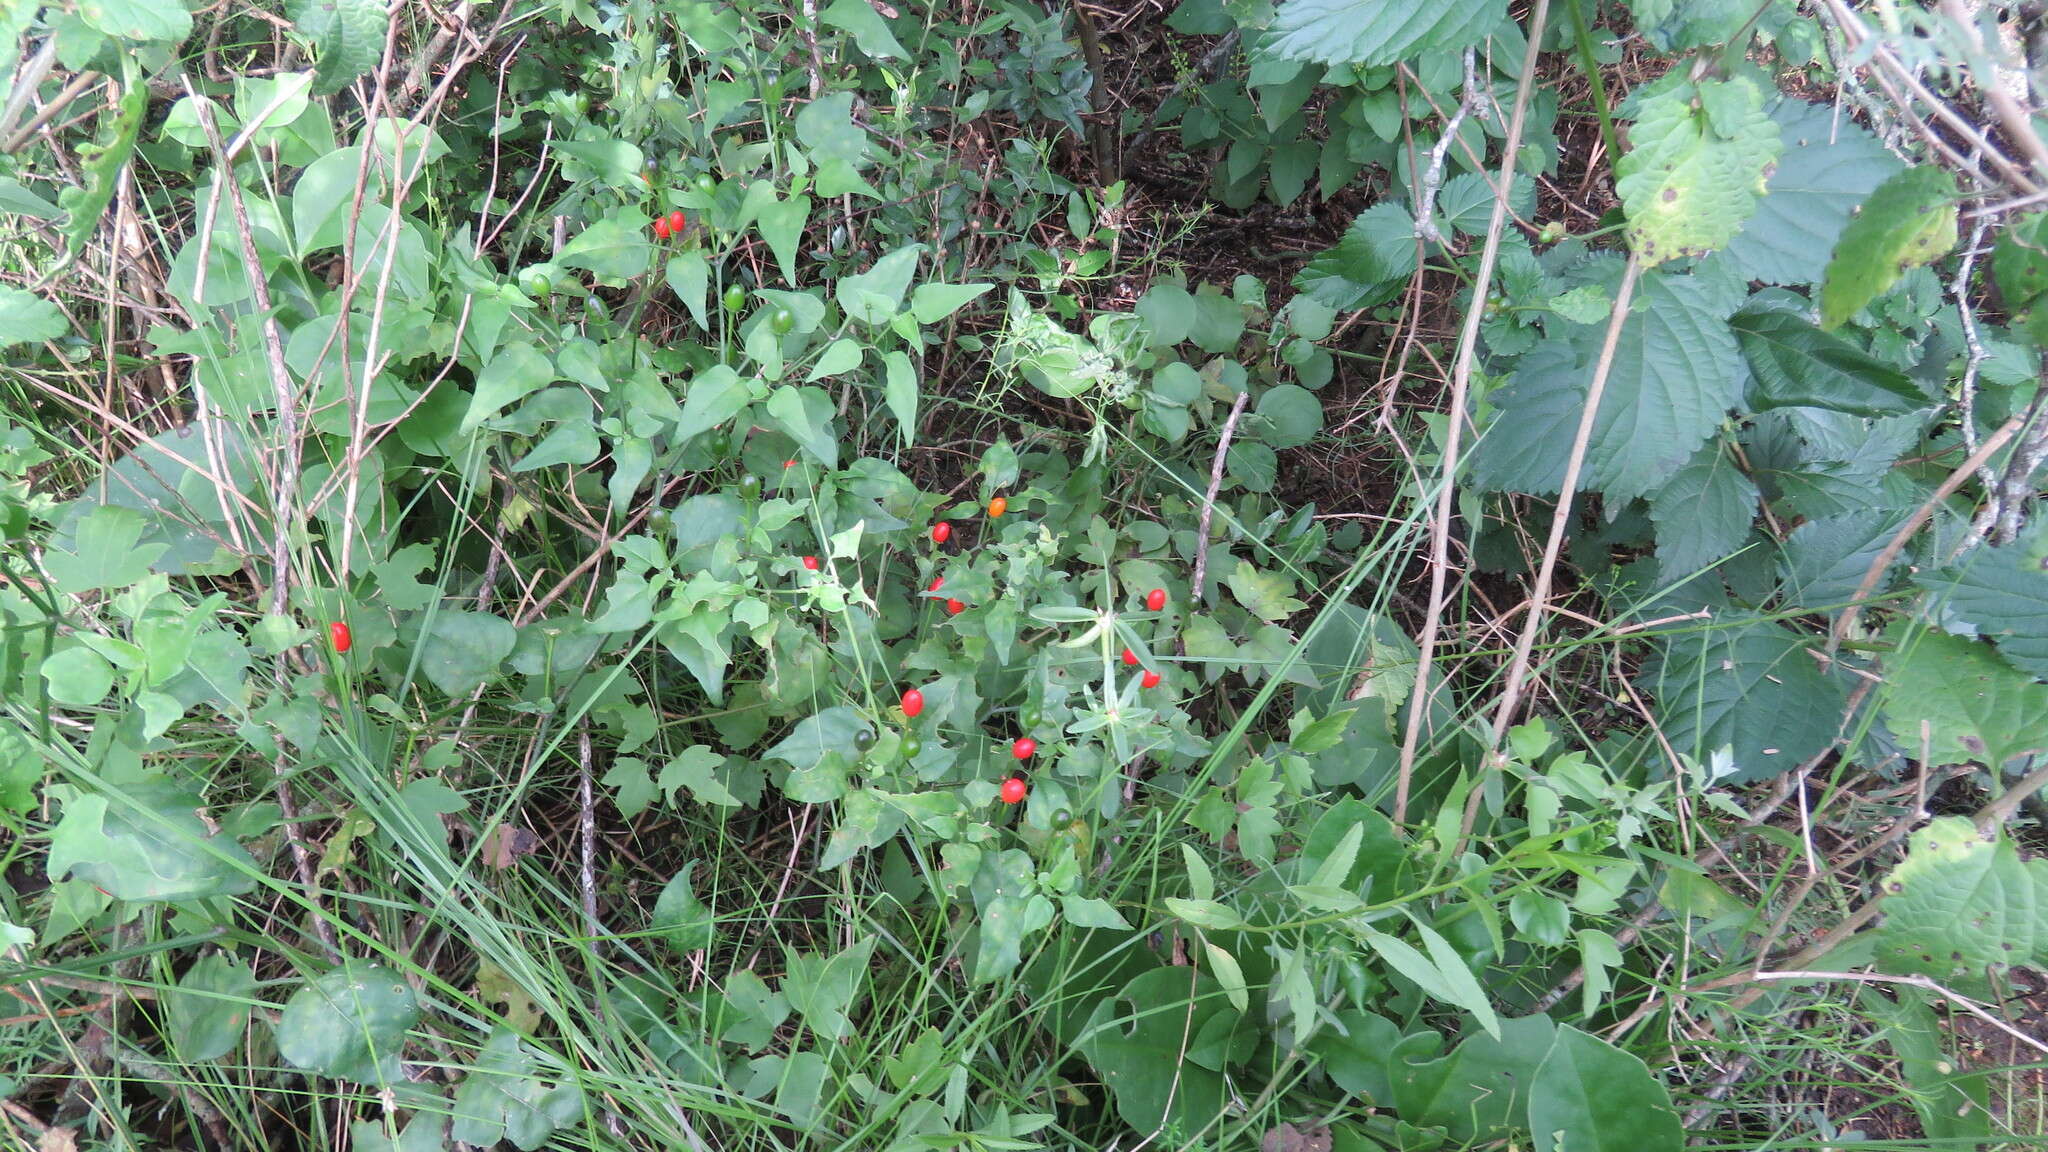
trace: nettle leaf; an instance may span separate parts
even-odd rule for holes
[[[314,44],[319,51],[312,90],[319,95],[332,95],[375,66],[383,55],[390,14],[379,0],[294,0],[287,11],[298,32]],[[171,7],[182,7],[172,0]]]
[[[299,990],[287,1003],[275,1028],[279,1054],[290,1064],[325,1076],[369,1084],[388,1084],[402,1078],[398,1055],[406,1033],[421,1015],[417,999],[404,978],[390,969],[352,960]]]
[[[1933,764],[1977,763],[2001,768],[2018,756],[2048,752],[2048,688],[2006,665],[1985,643],[1925,630],[1916,633],[1902,623],[1890,631],[1897,652],[1887,660],[1883,707],[1887,722],[1909,748],[1921,748],[1923,724]]]
[[[1955,179],[1943,169],[1929,165],[1902,170],[1879,185],[1840,234],[1824,275],[1821,296],[1821,328],[1832,331],[1892,287],[1908,269],[1930,263],[1950,251],[1958,241]]]
[[[1725,612],[1707,629],[1672,637],[1642,678],[1657,699],[1656,713],[1676,751],[1704,763],[1723,746],[1732,749],[1737,783],[1770,778],[1793,768],[1828,745],[1838,729],[1847,698],[1842,685],[1820,672],[1808,639],[1767,620]]]
[[[198,816],[201,799],[159,776],[129,783],[124,790],[141,810],[99,795],[78,795],[65,805],[62,818],[52,833],[45,871],[53,882],[71,875],[94,885],[117,899],[135,901],[185,901],[246,893],[254,889],[259,868],[247,852],[231,839],[212,834]]]
[[[1407,0],[1286,0],[1277,7],[1265,41],[1266,51],[1279,56],[1338,65],[1385,66],[1426,54],[1454,53],[1477,42],[1500,25],[1506,14],[1507,0],[1441,0],[1420,5]]]
[[[1783,285],[1808,285],[1821,279],[1831,252],[1857,206],[1904,165],[1873,135],[1832,106],[1785,99],[1774,107],[1771,117],[1779,123],[1784,148],[1753,215],[1717,258],[1744,280]]]
[[[1736,314],[1729,322],[1753,375],[1747,401],[1752,412],[1781,407],[1816,407],[1866,417],[1878,417],[1920,410],[1933,403],[1908,376],[1840,337],[1823,331],[1788,309],[1754,305]]]
[[[1866,572],[1899,528],[1902,517],[1897,511],[1863,510],[1806,521],[1793,530],[1784,542],[1780,570],[1780,589],[1787,603],[1806,608],[1831,610],[1845,606],[1860,586]],[[1882,592],[1886,586],[1882,579],[1874,591]]]
[[[1393,297],[1415,272],[1417,252],[1414,219],[1406,208],[1394,201],[1384,201],[1362,212],[1348,228],[1338,244],[1314,257],[1294,278],[1294,286],[1321,304],[1340,312],[1372,307]]]
[[[1712,442],[1650,497],[1650,517],[1657,527],[1657,557],[1664,580],[1676,580],[1723,561],[1735,553],[1749,537],[1761,496],[1754,482],[1738,468],[1731,455]]]
[[[1643,279],[1644,304],[1625,321],[1589,449],[1582,487],[1604,490],[1611,498],[1624,501],[1656,490],[1689,461],[1730,411],[1740,406],[1746,372],[1734,337],[1713,304],[1713,289],[1688,276],[1650,275]],[[1474,478],[1490,490],[1553,494],[1558,491],[1604,333],[1591,329],[1569,339],[1547,341],[1522,358],[1510,383],[1491,398],[1499,411],[1488,433],[1475,448]]]
[[[1877,965],[1888,972],[1927,975],[1943,983],[1972,991],[1986,986],[1990,974],[2013,966],[2037,963],[2048,951],[2048,859],[2038,858],[2023,863],[2013,843],[2002,835],[1985,836],[1964,817],[1939,817],[1911,836],[1907,856],[1885,881],[1884,918],[1875,935]]]
[[[1638,117],[1629,134],[1631,149],[1617,162],[1616,189],[1627,210],[1629,243],[1647,268],[1675,258],[1702,255],[1726,245],[1749,216],[1764,189],[1765,171],[1781,149],[1778,126],[1763,112],[1763,89],[1744,76],[1727,80],[1663,85],[1641,100]]]
[[[1749,0],[1625,0],[1636,29],[1647,41],[1662,53],[1725,44],[1740,31],[1757,6]]]
[[[1916,577],[1916,583],[1928,590],[1956,616],[1996,642],[2000,654],[2017,668],[2037,677],[2048,677],[2048,524],[2034,525],[2021,540],[2002,546],[1976,548],[1955,565]]]
[[[1527,1092],[1528,1122],[1537,1152],[1675,1152],[1685,1146],[1683,1128],[1666,1087],[1640,1058],[1570,1026],[1558,1026],[1554,1043]]]

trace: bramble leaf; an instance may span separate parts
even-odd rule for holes
[[[1475,43],[1498,26],[1506,14],[1506,0],[1438,0],[1420,5],[1406,0],[1286,0],[1275,10],[1266,49],[1277,56],[1367,67],[1389,65],[1429,53],[1453,53]]]
[[[1764,186],[1766,171],[1781,149],[1778,126],[1763,111],[1763,92],[1752,80],[1740,76],[1729,80],[1671,84],[1642,98],[1637,119],[1630,133],[1631,149],[1617,164],[1616,189],[1627,211],[1629,243],[1647,268],[1680,257],[1700,256],[1726,245],[1749,217]]]
[[[2012,669],[1982,642],[1926,630],[1913,635],[1900,626],[1891,633],[1898,650],[1887,662],[1883,707],[1887,722],[1908,746],[1919,749],[1924,727],[1932,764],[1976,763],[2001,768],[2020,755],[2048,752],[2048,687]]]

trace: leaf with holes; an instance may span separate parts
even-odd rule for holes
[[[1884,882],[1883,920],[1875,935],[1875,962],[1886,972],[1927,975],[1940,982],[1969,992],[1986,988],[1991,973],[2038,962],[2048,949],[2048,858],[2023,862],[2014,844],[2002,835],[1985,836],[1964,817],[1939,817],[1912,835],[1906,857]]]
[[[1920,749],[1924,724],[1932,763],[2004,766],[2019,756],[2048,752],[2048,687],[2016,671],[1981,642],[1936,632],[1913,633],[1903,624],[1890,632],[1896,651],[1887,661],[1883,711],[1889,724],[1909,748]]]
[[[1741,280],[1783,285],[1808,285],[1821,279],[1831,252],[1858,205],[1904,165],[1875,136],[1829,104],[1811,104],[1787,98],[1779,101],[1770,113],[1780,126],[1783,149],[1753,215],[1715,259],[1726,264]]]
[[[1727,244],[1750,215],[1764,187],[1766,170],[1781,149],[1778,126],[1764,113],[1762,88],[1744,76],[1727,80],[1660,84],[1640,101],[1638,117],[1630,132],[1631,149],[1617,163],[1616,190],[1627,210],[1629,243],[1646,267],[1682,257],[1703,255]]]

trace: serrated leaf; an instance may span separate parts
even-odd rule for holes
[[[1742,28],[1757,7],[1751,0],[1626,0],[1637,32],[1662,53],[1724,44]]]
[[[1328,64],[1379,67],[1431,53],[1454,53],[1477,42],[1500,25],[1507,11],[1506,0],[1436,0],[1420,4],[1407,0],[1285,0],[1276,8],[1264,45],[1266,51],[1287,58],[1313,60]]]
[[[1742,280],[1782,285],[1808,285],[1821,279],[1829,256],[1857,205],[1904,165],[1873,135],[1834,106],[1784,99],[1773,108],[1771,117],[1779,123],[1784,149],[1752,217],[1719,256]]]
[[[1912,835],[1906,857],[1885,881],[1884,918],[1876,932],[1875,960],[1888,972],[1925,975],[1971,992],[1985,987],[1990,973],[2015,965],[2035,964],[2048,949],[2048,858],[2022,862],[2014,844],[2002,835],[1987,837],[1962,817],[1939,817]]]
[[[1761,497],[1755,484],[1717,443],[1711,443],[1650,496],[1650,517],[1657,527],[1657,556],[1662,576],[1667,582],[1680,579],[1729,558],[1748,539]]]
[[[1844,606],[1856,592],[1870,566],[1895,533],[1901,522],[1900,513],[1884,510],[1864,510],[1810,520],[1796,527],[1784,541],[1779,585],[1788,603],[1811,609],[1832,609]],[[1883,592],[1886,586],[1882,578],[1873,591]]]
[[[1820,673],[1808,639],[1770,621],[1724,614],[1710,630],[1679,635],[1667,641],[1660,658],[1644,673],[1643,682],[1656,698],[1656,713],[1674,749],[1703,763],[1724,745],[1733,749],[1736,783],[1769,778],[1793,768],[1828,745],[1838,730],[1847,696],[1840,683]]]
[[[1766,169],[1781,149],[1778,127],[1763,111],[1764,92],[1745,76],[1725,80],[1671,85],[1641,100],[1638,117],[1629,134],[1631,148],[1617,163],[1616,189],[1627,211],[1629,243],[1647,268],[1675,258],[1703,255],[1727,244],[1750,215],[1763,188]]]
[[[1686,276],[1650,275],[1643,278],[1643,303],[1624,323],[1588,452],[1583,485],[1624,501],[1657,490],[1669,476],[1683,467],[1740,401],[1746,373],[1735,338],[1711,305],[1712,289]],[[1558,491],[1604,333],[1587,329],[1571,339],[1547,341],[1522,358],[1510,383],[1491,398],[1499,413],[1487,434],[1475,448],[1474,479],[1486,489],[1550,494]]]
[[[1981,642],[1936,632],[1911,633],[1904,624],[1891,630],[1897,652],[1886,661],[1883,704],[1886,719],[1904,745],[1918,751],[1924,738],[1933,765],[1977,763],[2001,768],[2020,755],[2048,752],[2048,687],[2018,672]]]
[[[1398,292],[1415,272],[1417,246],[1412,215],[1398,202],[1384,201],[1362,212],[1350,225],[1338,244],[1314,257],[1294,278],[1294,286],[1325,306],[1338,311],[1362,309],[1384,302]]]
[[[295,0],[287,9],[296,29],[319,49],[312,90],[319,95],[332,95],[377,65],[383,54],[390,15],[380,0]]]
[[[1747,393],[1752,412],[1781,407],[1816,407],[1859,416],[1876,417],[1920,410],[1933,404],[1910,378],[1842,338],[1822,331],[1789,310],[1754,306],[1737,313],[1729,322],[1749,366],[1754,386]]]
[[[2001,656],[2018,668],[2037,677],[2048,677],[2048,523],[2030,527],[2026,535],[2011,544],[1975,549],[1954,566],[1917,576],[1915,581],[1935,595],[1953,615],[1978,629],[1981,634],[1995,641]]]
[[[1958,241],[1956,187],[1952,175],[1940,168],[1928,165],[1901,171],[1876,188],[1840,235],[1822,280],[1821,327],[1828,331],[1842,324],[1891,288],[1906,270],[1930,263],[1950,251]]]

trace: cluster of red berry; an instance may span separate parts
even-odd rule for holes
[[[687,220],[685,213],[676,209],[665,216],[657,216],[653,222],[653,232],[658,239],[667,239],[673,236],[679,236],[685,231]]]

